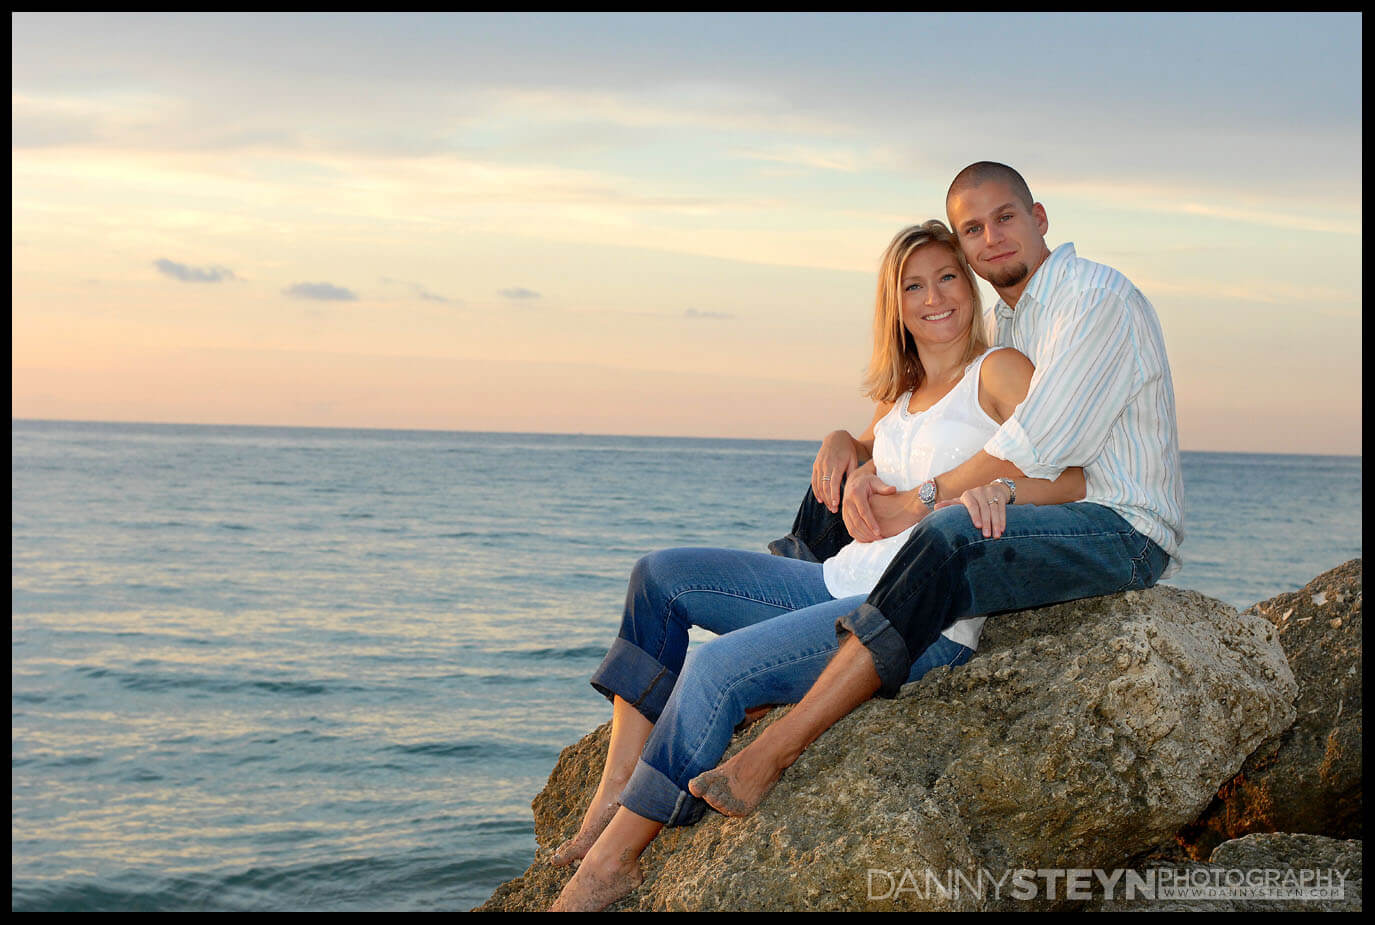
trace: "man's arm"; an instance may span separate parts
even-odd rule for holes
[[[1083,498],[1082,490],[1075,498],[1073,491],[1067,491],[1061,481],[1063,473],[1052,480],[1032,480],[1014,464],[980,450],[973,457],[951,470],[936,477],[937,489],[937,504],[956,501],[968,490],[987,485],[1000,477],[1013,479],[1019,486],[1030,487],[1033,482],[1043,482],[1043,490],[1019,491],[1018,502],[1023,503],[1061,503],[1065,500]],[[869,542],[898,533],[919,522],[931,512],[920,499],[917,488],[910,491],[887,494],[870,493],[868,497],[870,512],[867,517],[859,517],[856,522],[868,525],[873,532],[872,538],[861,540]],[[1082,472],[1071,477],[1082,483]],[[851,528],[852,537],[859,538]]]
[[[1074,304],[1060,309],[1048,334],[1037,347],[1036,367],[1026,397],[980,452],[953,469],[936,477],[937,501],[955,500],[968,490],[1000,478],[1056,480],[1066,467],[1087,465],[1097,457],[1139,383],[1130,330],[1130,308],[1118,293],[1094,288],[1080,295]],[[855,519],[860,526],[869,521],[878,525],[878,535],[860,537],[846,516],[853,538],[869,541],[898,533],[930,514],[915,490],[867,497],[872,513]]]
[[[1034,347],[1036,368],[1026,398],[983,448],[989,456],[1012,462],[1028,477],[1054,479],[1065,467],[1086,465],[1098,457],[1133,395],[1142,385],[1132,333],[1131,306],[1116,291],[1089,288],[1070,305],[1049,307],[1055,312],[1047,332]]]
[[[867,492],[856,491],[853,498],[847,490],[845,523],[853,538],[862,542],[872,542],[901,532],[921,520],[931,512],[920,499],[918,489],[902,492],[890,488],[887,493],[879,492],[852,476],[852,482],[868,488]],[[1026,475],[1014,464],[990,455],[981,450],[968,460],[948,472],[936,477],[938,491],[937,501],[958,499],[966,490],[987,484],[997,478],[1025,479]]]

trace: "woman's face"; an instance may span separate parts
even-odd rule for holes
[[[899,283],[902,301],[903,323],[918,345],[942,345],[967,338],[973,321],[973,292],[952,251],[942,244],[926,244],[909,255],[902,268]]]

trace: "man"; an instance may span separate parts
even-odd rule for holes
[[[881,483],[869,462],[849,475],[843,501],[843,523],[854,540],[872,541],[920,524],[862,607],[837,622],[843,645],[801,703],[727,762],[691,781],[689,790],[728,816],[751,813],[782,773],[823,730],[873,695],[894,697],[912,664],[948,625],[964,617],[1025,608],[1152,585],[1178,568],[1183,502],[1173,390],[1160,326],[1153,307],[1120,272],[1078,258],[1071,243],[1051,251],[1044,240],[1049,218],[1017,172],[1002,164],[980,162],[963,169],[950,186],[946,202],[949,221],[973,270],[997,290],[996,343],[1020,349],[1037,366],[1027,397],[979,454],[908,493]],[[1019,478],[1054,478],[1071,465],[1084,467],[1088,492],[1081,503],[1018,508],[1014,500]]]

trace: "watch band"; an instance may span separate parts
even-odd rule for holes
[[[1004,484],[1008,488],[1010,495],[1007,504],[1011,505],[1015,503],[1016,495],[1016,487],[1014,481],[1009,478],[998,478],[993,481]]]

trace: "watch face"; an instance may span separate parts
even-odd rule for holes
[[[936,495],[936,485],[933,480],[929,480],[920,486],[919,493],[919,498],[927,505],[934,503]]]

